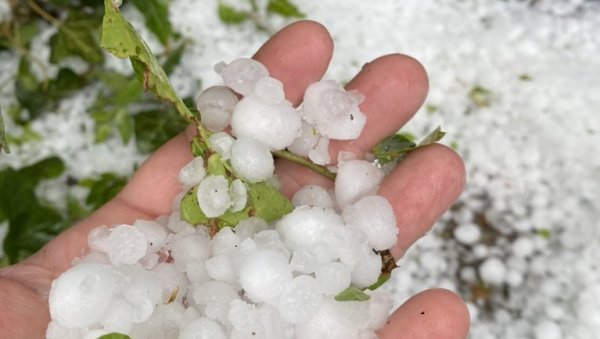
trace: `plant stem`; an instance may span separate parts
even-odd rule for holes
[[[58,28],[62,25],[62,22],[54,17],[48,13],[38,5],[35,1],[31,0],[27,0],[27,3],[31,9],[44,19],[49,22],[53,25]]]
[[[274,156],[288,160],[301,165],[308,168],[321,175],[331,180],[335,180],[336,174],[330,171],[324,166],[318,165],[309,160],[294,154],[288,151],[280,150],[282,151],[274,151],[272,152]]]

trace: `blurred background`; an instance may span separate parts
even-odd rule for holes
[[[212,65],[251,54],[272,34],[291,21],[303,18],[317,20],[326,26],[335,40],[334,56],[326,78],[347,82],[367,62],[385,53],[407,53],[422,62],[430,76],[430,94],[415,118],[400,131],[418,139],[439,125],[447,133],[442,142],[455,149],[465,159],[468,175],[466,190],[447,214],[401,259],[391,281],[385,285],[398,306],[411,295],[428,288],[441,287],[456,291],[467,301],[472,321],[471,338],[597,338],[600,331],[600,203],[600,57],[600,1],[581,0],[441,0],[319,1],[287,0],[124,0],[122,11],[141,33],[165,68],[177,92],[192,106],[195,94],[220,81]],[[116,59],[100,49],[99,38],[103,8],[102,1],[35,0],[0,0],[0,105],[7,146],[0,157],[0,267],[23,260],[57,234],[113,197],[148,155],[185,126],[174,110],[143,92],[126,61]]]

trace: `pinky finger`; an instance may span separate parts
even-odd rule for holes
[[[428,339],[463,339],[467,337],[469,325],[469,313],[464,303],[460,297],[454,293],[450,291],[442,289],[431,289],[420,293],[414,296],[403,304],[391,315],[387,324],[377,332],[381,339],[407,339],[411,338]]]

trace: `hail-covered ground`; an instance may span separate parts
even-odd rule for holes
[[[386,1],[373,2],[359,1],[295,1],[307,17],[324,23],[336,41],[333,59],[326,78],[345,82],[366,62],[382,54],[401,52],[422,61],[430,76],[430,93],[423,108],[404,130],[420,136],[439,124],[448,134],[443,141],[456,149],[465,159],[468,175],[466,190],[448,214],[401,259],[391,281],[386,286],[397,306],[414,293],[430,287],[445,287],[459,292],[468,303],[472,320],[471,338],[595,338],[600,329],[600,269],[596,264],[600,255],[600,233],[596,217],[600,215],[600,161],[595,146],[600,138],[600,57],[600,4],[596,1]],[[181,97],[197,92],[200,80],[205,88],[221,81],[212,69],[215,62],[250,55],[268,36],[255,30],[252,23],[227,28],[216,16],[216,1],[197,2],[190,0],[174,0],[169,11],[175,29],[193,42],[171,78]],[[32,128],[45,136],[42,143],[13,148],[18,157],[1,157],[3,163],[19,166],[51,154],[60,154],[78,177],[112,169],[126,174],[141,159],[132,144],[124,148],[117,139],[95,147],[91,133],[71,133],[94,123],[82,113],[91,103],[85,93],[65,102],[55,113],[33,123]],[[3,80],[15,71],[17,59],[0,59]],[[47,58],[46,42],[50,32],[34,41],[32,48]],[[0,94],[2,101],[11,101],[11,86],[2,86]],[[117,156],[125,160],[117,168],[105,158]],[[130,8],[126,17],[141,22],[141,16]],[[275,17],[268,22],[275,30],[284,23]],[[116,61],[113,68],[124,70],[129,66]],[[61,194],[48,188],[47,194]]]

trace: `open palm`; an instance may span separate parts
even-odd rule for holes
[[[24,262],[0,270],[0,338],[26,339],[43,338],[49,319],[47,298],[51,281],[68,268],[73,259],[85,253],[89,230],[100,225],[112,225],[132,222],[137,219],[153,219],[160,215],[169,214],[174,197],[180,190],[177,175],[181,167],[192,159],[189,147],[190,133],[184,133],[172,139],[147,160],[119,195],[88,218],[78,223],[49,243],[39,252]],[[452,150],[440,145],[430,145],[411,153],[382,183],[379,194],[387,198],[394,208],[399,227],[398,240],[392,252],[396,258],[400,257],[412,243],[421,237],[458,196],[464,185],[464,168],[461,160]],[[364,130],[358,140],[330,142],[331,159],[336,159],[339,151],[350,151],[361,157],[381,139],[395,132],[411,118],[425,99],[428,85],[426,73],[420,64],[412,58],[401,55],[387,55],[368,63],[346,87],[364,93],[365,99],[360,108],[369,117]],[[322,77],[332,56],[333,46],[331,37],[320,24],[309,21],[299,21],[283,29],[263,45],[254,57],[267,67],[271,75],[283,82],[287,99],[296,105],[300,103],[306,86]],[[386,326],[377,333],[383,338],[465,338],[468,330],[468,314],[462,300],[451,292],[444,290],[427,290],[411,298],[392,314]],[[310,183],[331,187],[332,182],[299,165],[279,160],[276,171],[285,194],[289,196],[302,186]]]

